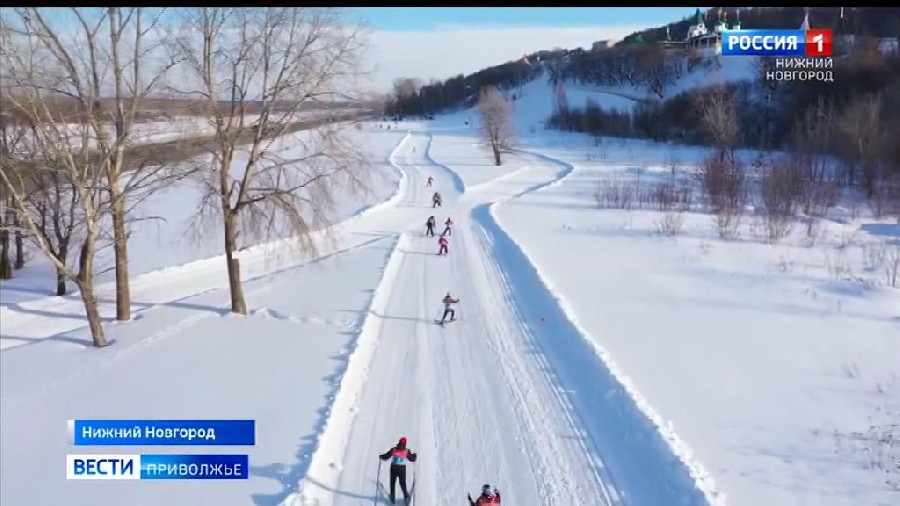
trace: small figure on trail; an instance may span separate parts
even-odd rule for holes
[[[453,309],[453,305],[459,303],[459,299],[454,299],[448,292],[442,300],[442,304],[444,305],[444,310],[441,319],[439,323],[443,324],[448,321],[454,321],[456,316],[455,309]]]
[[[441,196],[439,192],[435,192],[432,199],[433,201],[433,208],[441,206],[442,202],[442,200]]]
[[[436,254],[440,255],[438,256],[448,254],[448,241],[445,236],[441,236],[438,241],[439,247],[439,252]]]
[[[426,236],[429,236],[434,237],[434,229],[436,221],[434,216],[431,216],[427,219],[426,224]]]
[[[441,235],[443,236],[446,235],[452,235],[451,232],[451,227],[453,224],[452,220],[448,217],[444,224],[445,227]]]
[[[408,505],[410,497],[407,487],[406,480],[406,466],[407,462],[416,462],[417,458],[417,454],[411,451],[407,446],[407,437],[402,437],[398,439],[398,444],[379,456],[382,461],[391,460],[390,471],[390,490],[389,497],[392,504],[395,503],[395,493],[396,485],[398,481],[405,500]]]
[[[426,187],[432,187],[433,181],[433,177],[431,176],[430,175],[427,179]]]
[[[477,499],[473,501],[470,494],[468,496],[470,506],[485,506],[493,504],[501,504],[501,499],[499,491],[495,488],[492,489],[489,484],[485,484],[482,488],[481,494]]]

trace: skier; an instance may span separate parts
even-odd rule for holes
[[[434,229],[436,221],[434,216],[431,216],[427,219],[426,224],[426,236],[429,236],[434,237]]]
[[[434,177],[430,176],[427,178],[427,182],[426,187],[432,187],[433,182],[433,178]]]
[[[446,235],[451,235],[451,225],[454,225],[453,224],[452,220],[448,217],[444,224],[445,227],[441,235],[443,236]]]
[[[490,484],[483,485],[481,494],[477,499],[473,501],[470,494],[468,496],[470,506],[486,506],[492,504],[501,504],[501,497],[499,491],[494,487],[492,491]]]
[[[439,245],[439,252],[437,253],[440,257],[440,255],[448,254],[448,240],[442,235],[439,239],[438,243]]]
[[[407,446],[407,437],[400,437],[397,445],[378,457],[383,461],[391,459],[390,472],[390,490],[389,497],[392,504],[395,504],[395,488],[398,481],[406,503],[408,504],[410,500],[410,495],[407,488],[406,481],[406,466],[407,462],[416,462],[417,458],[417,454],[411,451]]]
[[[439,192],[435,192],[433,195],[433,208],[436,207],[441,206],[442,201],[441,196]]]
[[[459,303],[459,299],[454,299],[448,292],[442,300],[444,306],[444,310],[441,319],[439,323],[443,325],[446,321],[454,321],[456,316],[455,311],[452,306],[455,304]],[[447,320],[448,315],[450,318]]]

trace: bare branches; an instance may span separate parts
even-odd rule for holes
[[[709,90],[709,92],[698,96],[696,103],[697,108],[706,133],[718,150],[720,160],[728,159],[731,164],[735,163],[734,152],[738,145],[740,131],[733,100],[729,91],[725,86],[719,85]]]
[[[484,139],[491,147],[495,165],[499,167],[502,163],[501,154],[509,150],[512,145],[514,134],[511,118],[512,111],[510,104],[497,88],[490,86],[482,89],[479,96],[478,109],[481,121],[481,131]]]
[[[323,116],[306,119],[300,115],[311,105],[332,102],[354,94],[353,86],[360,72],[358,57],[365,41],[360,27],[345,27],[335,9],[309,8],[197,8],[185,12],[184,24],[173,37],[169,53],[180,62],[186,84],[172,90],[203,99],[203,106],[215,122],[215,140],[209,168],[198,178],[206,190],[197,211],[205,218],[215,212],[221,216],[225,234],[225,255],[228,266],[233,312],[246,314],[237,253],[243,244],[280,238],[294,238],[303,253],[316,249],[310,232],[327,222],[337,189],[360,190],[365,174],[366,159],[342,133],[334,118]],[[295,131],[298,123],[306,127],[289,138],[285,134]]]

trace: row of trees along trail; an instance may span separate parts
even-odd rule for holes
[[[367,192],[367,159],[343,134],[344,115],[323,113],[310,120],[300,114],[340,100],[350,102],[357,99],[355,85],[366,40],[362,27],[346,24],[337,10],[326,8],[199,8],[155,9],[111,7],[102,9],[70,8],[50,17],[41,8],[10,8],[0,11],[0,77],[3,81],[0,156],[0,243],[0,275],[8,279],[14,272],[8,266],[10,235],[31,244],[57,268],[57,295],[65,295],[67,279],[77,286],[96,348],[108,345],[95,286],[97,251],[112,246],[114,257],[117,320],[131,319],[128,259],[129,224],[139,219],[134,211],[154,192],[189,178],[201,181],[206,190],[197,203],[201,219],[216,215],[225,233],[224,247],[233,313],[248,314],[241,281],[238,252],[246,241],[292,238],[302,255],[316,252],[310,231],[327,224],[336,188]],[[177,117],[205,117],[212,127],[211,135],[140,146],[136,126],[159,107],[171,107]],[[292,159],[276,148],[276,139],[303,130],[302,149],[291,149]],[[17,245],[16,267],[25,264],[21,244]]]

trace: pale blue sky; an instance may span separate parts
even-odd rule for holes
[[[352,13],[367,20],[374,29],[388,31],[421,30],[438,29],[447,26],[475,28],[484,27],[555,27],[638,26],[653,27],[663,25],[693,14],[697,7],[360,7],[347,9]]]

